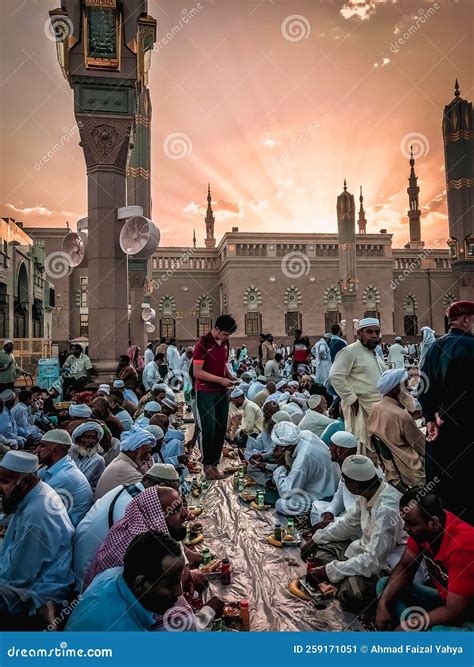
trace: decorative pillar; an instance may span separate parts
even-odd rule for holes
[[[343,192],[337,198],[338,241],[339,263],[339,269],[340,279],[338,283],[341,295],[342,311],[342,317],[347,323],[359,317],[356,311],[356,305],[358,282],[356,278],[356,250],[355,227],[355,207],[354,196],[347,192],[347,186],[345,179]]]

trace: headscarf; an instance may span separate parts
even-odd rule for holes
[[[148,431],[136,425],[135,425],[128,431],[126,431],[121,434],[120,443],[120,451],[125,452],[130,451],[134,451],[145,445],[149,444],[152,448],[156,443],[156,439],[154,435]]]
[[[110,568],[123,566],[124,557],[129,545],[136,536],[150,531],[159,532],[169,535],[164,512],[159,499],[157,487],[153,486],[144,490],[128,504],[123,518],[112,526],[105,540],[91,564],[85,578],[84,589],[86,589],[97,575]],[[192,609],[183,596],[180,596],[174,606],[166,612],[167,625],[174,627],[171,616],[176,615],[176,620],[181,622],[181,627],[191,629],[183,619],[183,614],[190,616],[190,624],[193,617]],[[162,624],[162,617],[156,615],[158,623]]]
[[[432,344],[436,340],[435,331],[431,328],[429,326],[425,326],[421,328],[422,336],[422,345],[424,346],[428,346]]]
[[[142,356],[137,354],[138,349],[139,349],[137,345],[131,345],[127,352],[130,359],[130,365],[134,367],[137,371],[139,370],[143,370],[144,366],[144,360]]]
[[[391,369],[384,372],[380,377],[377,384],[377,388],[383,396],[387,395],[392,390],[403,382],[408,379],[408,372],[404,369]]]
[[[104,435],[104,431],[101,425],[93,421],[85,422],[81,424],[75,428],[71,435],[72,442],[77,445],[77,439],[85,433],[89,431],[94,431],[98,433],[98,441],[100,442]]]

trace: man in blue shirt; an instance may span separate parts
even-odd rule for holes
[[[38,473],[39,478],[50,485],[62,499],[74,528],[80,522],[90,508],[93,502],[93,496],[91,487],[87,479],[68,455],[68,451],[72,444],[72,440],[66,430],[54,429],[44,434],[36,450],[40,465],[44,466]]]
[[[16,448],[23,448],[26,442],[26,438],[20,435],[15,419],[12,413],[16,398],[15,392],[11,389],[5,389],[0,394],[0,401],[3,406],[3,408],[0,414],[0,435],[7,441],[10,446],[12,445]]]
[[[12,516],[0,549],[0,627],[2,627],[1,613],[7,611],[9,615],[34,614],[48,602],[61,602],[69,597],[74,579],[72,572],[72,545],[73,527],[61,500],[52,488],[40,480],[37,475],[38,459],[32,453],[11,451],[6,453],[0,464],[0,496],[4,513]]]
[[[124,567],[110,568],[98,575],[83,595],[69,618],[65,631],[148,631],[154,623],[154,614],[162,615],[175,604],[182,593],[181,577],[184,569],[184,561],[180,545],[171,537],[163,533],[147,532],[136,536],[129,546],[124,557]]]

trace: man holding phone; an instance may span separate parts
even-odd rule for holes
[[[202,450],[204,471],[207,478],[212,480],[224,478],[217,468],[220,460],[227,428],[229,401],[227,389],[235,385],[238,381],[231,373],[227,364],[229,355],[229,336],[236,331],[237,327],[234,319],[229,315],[222,315],[217,318],[214,326],[206,335],[201,337],[195,347],[193,355],[193,375],[195,379],[197,414],[202,436]]]

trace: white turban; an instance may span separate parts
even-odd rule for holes
[[[150,445],[152,448],[156,443],[156,439],[154,435],[148,431],[138,426],[134,425],[130,430],[121,434],[120,450],[125,452],[128,451],[134,451],[145,445]]]
[[[298,444],[301,438],[301,431],[298,426],[290,422],[283,421],[275,425],[272,431],[271,437],[273,444],[286,447]]]
[[[11,389],[4,389],[0,394],[0,401],[6,402],[11,400],[15,400],[16,396],[15,392]]]
[[[245,382],[241,382],[238,387],[242,392],[245,396],[247,396],[250,386],[249,384]]]
[[[368,481],[377,476],[377,471],[373,463],[368,457],[361,455],[351,455],[344,460],[342,467],[342,473],[348,478],[355,481]]]
[[[110,386],[107,384],[100,384],[97,391],[99,392],[100,391],[105,393],[108,395],[110,395]]]
[[[406,380],[407,380],[408,376],[406,369],[391,369],[384,372],[380,377],[377,384],[377,388],[381,394],[385,396],[392,390]]]
[[[146,403],[144,407],[144,411],[154,413],[160,412],[161,411],[161,407],[159,403],[155,401],[150,401]]]
[[[291,380],[288,384],[289,387],[299,387],[299,382],[295,380]]]
[[[281,410],[273,414],[271,418],[272,420],[275,424],[283,422],[290,422],[292,421],[291,416],[288,412]]]
[[[92,416],[92,410],[88,405],[84,404],[71,404],[69,408],[69,414],[71,417],[82,418],[88,418]]]
[[[77,439],[85,433],[89,431],[94,431],[98,433],[98,437],[99,443],[103,436],[104,432],[102,426],[96,422],[93,421],[89,422],[85,422],[81,424],[75,428],[71,435],[72,442],[77,445]]]
[[[357,327],[357,331],[367,327],[375,326],[380,327],[380,323],[379,319],[367,317],[368,318],[363,318],[359,320]]]
[[[356,437],[352,434],[346,431],[339,431],[332,434],[330,440],[333,444],[339,447],[349,449],[355,449],[358,445],[358,441]]]

